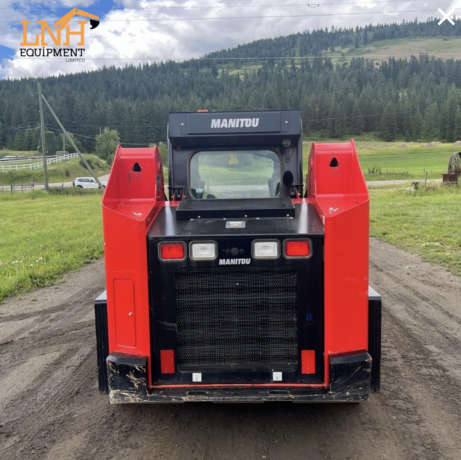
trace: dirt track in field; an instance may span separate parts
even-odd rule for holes
[[[382,243],[371,240],[371,283],[384,299],[383,381],[381,393],[372,395],[370,403],[346,405],[325,404],[311,405],[278,404],[250,405],[221,405],[203,404],[148,406],[110,406],[107,396],[100,396],[97,389],[93,310],[93,300],[104,288],[103,261],[98,262],[64,278],[63,284],[9,300],[0,307],[0,459],[50,459],[55,460],[82,459],[189,459],[193,460],[252,459],[424,460],[461,459],[461,279],[450,275],[442,268],[422,262],[416,257]]]

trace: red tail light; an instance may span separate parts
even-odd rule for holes
[[[185,243],[162,243],[160,246],[160,258],[164,260],[180,260],[185,259]]]
[[[310,257],[310,240],[292,240],[285,242],[285,257]]]
[[[160,350],[161,372],[164,374],[174,374],[175,372],[175,367],[174,350]]]
[[[302,374],[315,374],[316,370],[315,361],[315,350],[302,350],[301,353],[301,364]]]

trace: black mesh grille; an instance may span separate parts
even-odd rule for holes
[[[246,371],[267,370],[294,371],[298,368],[296,269],[288,266],[251,266],[225,267],[178,267],[175,276],[178,338],[178,366],[181,371],[228,371],[235,370]]]

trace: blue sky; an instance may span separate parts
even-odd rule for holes
[[[208,52],[231,47],[258,39],[327,27],[348,27],[372,23],[395,22],[417,19],[424,20],[431,16],[442,17],[439,8],[447,13],[459,3],[459,8],[454,12],[461,16],[461,0],[410,0],[404,1],[360,0],[137,0],[0,0],[0,78],[17,78],[31,76],[44,76],[94,70],[104,65],[122,66],[155,60],[184,59],[199,57]],[[48,20],[50,26],[73,8],[79,8],[100,17],[102,21],[96,30],[86,29],[85,62],[68,64],[64,58],[20,58],[19,52],[22,35],[21,20],[30,20],[29,37],[38,32],[37,20]],[[78,26],[75,18],[70,22],[73,29]]]

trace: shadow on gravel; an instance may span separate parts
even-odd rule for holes
[[[330,403],[314,404],[271,403],[257,404],[231,404],[189,403],[180,405],[151,405],[111,406],[112,420],[126,427],[136,427],[135,433],[129,429],[125,434],[118,431],[115,442],[122,447],[126,442],[131,443],[131,458],[137,458],[146,453],[145,446],[148,438],[158,437],[164,445],[168,445],[171,459],[273,459],[277,458],[306,459],[306,453],[310,451],[309,459],[331,458],[327,454],[336,451],[339,459],[344,453],[346,458],[355,452],[357,434],[363,435],[360,426],[366,423],[363,416],[367,406],[362,404],[334,404]]]

